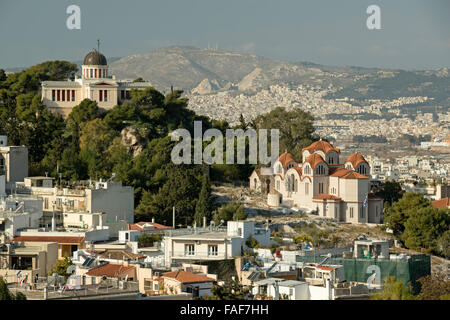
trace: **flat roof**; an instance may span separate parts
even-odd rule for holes
[[[265,278],[267,279],[263,279],[256,282],[254,284],[258,285],[262,285],[273,284],[277,282],[282,282],[283,280],[284,279],[274,278]]]
[[[53,180],[56,178],[50,177],[39,176],[36,176],[32,177],[25,177],[25,179],[36,180]]]
[[[184,239],[188,240],[205,239],[220,239],[220,240],[228,237],[232,237],[233,236],[229,236],[226,232],[218,232],[198,233],[194,233],[193,231],[193,233],[181,235],[176,235],[168,236],[174,239],[180,239],[180,240]]]
[[[300,285],[307,284],[306,282],[293,280],[286,280],[279,283],[279,286],[290,287],[294,287]]]

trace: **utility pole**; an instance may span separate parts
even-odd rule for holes
[[[173,212],[172,216],[173,224],[173,229],[177,228],[176,227],[175,222],[175,206],[173,206]]]

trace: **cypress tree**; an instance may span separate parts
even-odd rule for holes
[[[201,191],[200,190],[199,198],[197,202],[195,211],[194,220],[198,226],[202,226],[203,221],[203,217],[206,217],[210,221],[212,213],[212,205],[211,194],[210,181],[208,175],[203,175]]]

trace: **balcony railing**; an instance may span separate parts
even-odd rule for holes
[[[225,253],[209,254],[206,252],[193,252],[193,254],[191,254],[192,252],[179,251],[175,251],[173,252],[172,253],[172,258],[194,259],[226,259]]]

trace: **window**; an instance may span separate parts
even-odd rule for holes
[[[93,280],[91,280],[92,284],[96,284],[96,277],[92,277],[91,279]]]
[[[99,100],[100,102],[103,101],[103,90],[99,90]]]
[[[94,77],[93,76],[93,69],[90,69],[90,78]]]
[[[125,99],[125,90],[121,90],[121,98],[122,100]]]
[[[61,90],[62,92],[62,101],[65,101],[65,90]]]
[[[106,69],[104,69],[103,72],[103,77],[106,78]]]
[[[350,218],[353,218],[354,214],[354,209],[352,206],[350,209]]]
[[[208,255],[211,256],[218,256],[218,245],[209,245],[208,248]]]
[[[105,102],[108,101],[108,97],[107,92],[109,91],[105,90],[104,91],[104,100]]]
[[[195,249],[194,244],[186,244],[185,247],[185,256],[191,256],[195,255]]]
[[[52,101],[55,101],[55,90],[52,90]]]
[[[306,174],[310,174],[310,167],[307,165],[305,165],[304,172]]]
[[[75,90],[72,90],[72,101],[75,101]]]
[[[48,205],[49,203],[48,198],[44,198],[44,209],[48,209]]]
[[[319,194],[323,194],[324,192],[324,190],[323,183],[319,183]]]
[[[95,78],[98,78],[98,69],[95,69]]]
[[[60,90],[57,90],[57,101],[60,101]]]
[[[83,220],[83,216],[81,215],[79,215],[79,221],[82,222]]]
[[[128,240],[129,240],[129,234],[127,231],[125,234],[125,239]]]
[[[329,157],[328,162],[329,164],[333,164],[334,162],[334,158],[333,157]]]

